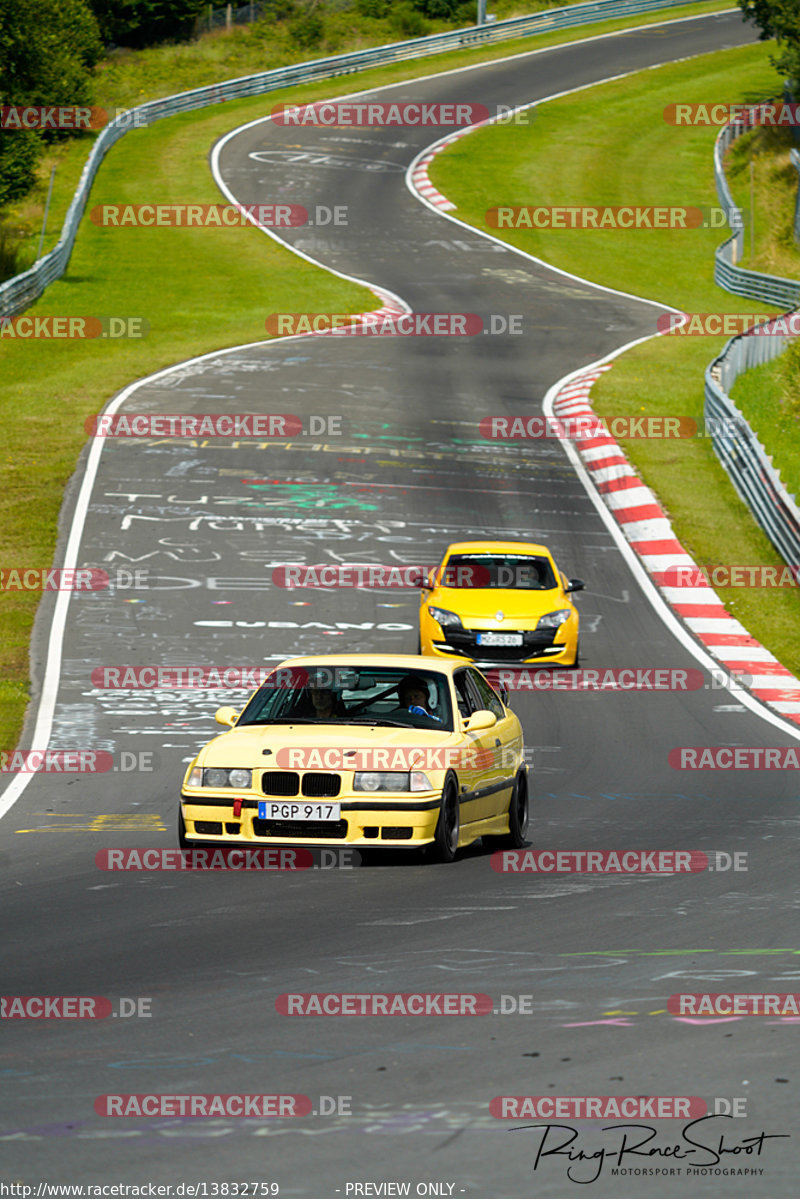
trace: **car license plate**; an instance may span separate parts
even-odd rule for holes
[[[258,815],[260,819],[294,821],[338,821],[340,817],[340,803],[291,801],[259,801],[258,808]]]
[[[502,633],[486,632],[477,634],[477,644],[481,646],[496,646],[517,647],[522,646],[523,640],[522,634],[518,633]]]

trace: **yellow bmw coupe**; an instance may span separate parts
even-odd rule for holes
[[[579,665],[579,614],[569,595],[584,588],[581,579],[568,580],[558,568],[549,550],[541,544],[510,541],[470,541],[451,544],[446,550],[442,562],[423,579],[419,619],[420,653],[442,657],[462,656],[485,666],[505,663],[574,666]]]
[[[440,861],[452,861],[457,851],[480,837],[493,849],[524,846],[528,819],[528,780],[521,723],[474,665],[460,658],[445,662],[420,656],[352,654],[290,659],[278,666],[240,712],[221,707],[215,718],[229,729],[208,743],[189,766],[181,790],[178,837],[183,848],[205,844],[341,846],[419,849],[431,845]]]

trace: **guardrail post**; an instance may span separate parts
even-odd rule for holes
[[[230,31],[232,27],[232,4],[228,3],[226,7],[226,30]]]

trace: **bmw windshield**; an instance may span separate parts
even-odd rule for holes
[[[372,667],[360,664],[355,666],[288,667],[270,676],[241,714],[236,727],[259,724],[358,724],[452,732],[454,727],[447,676],[437,672],[399,668]]]

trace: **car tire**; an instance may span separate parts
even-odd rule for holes
[[[434,851],[436,859],[441,862],[449,863],[454,860],[457,852],[460,823],[460,809],[457,782],[453,776],[449,776],[445,781],[440,802],[440,809],[434,839]]]
[[[522,848],[526,843],[527,830],[529,818],[529,791],[526,771],[521,770],[515,780],[509,802],[509,833],[498,836],[483,836],[484,847],[489,850],[516,849]]]

